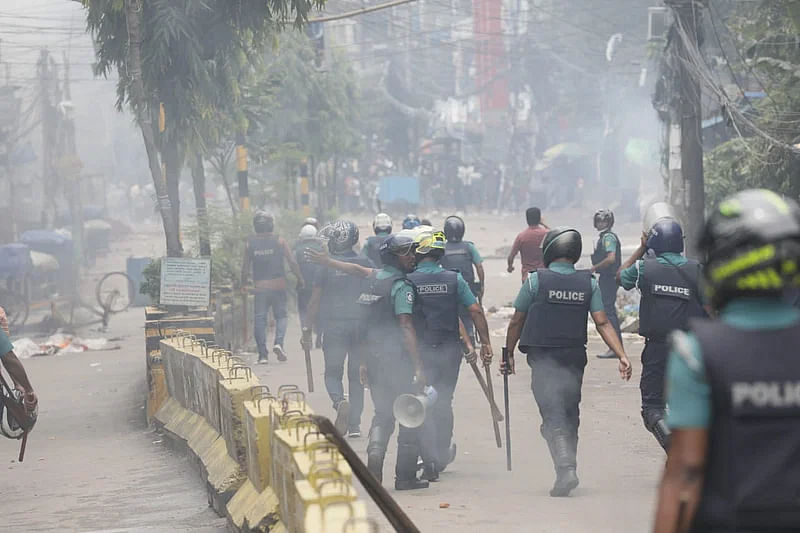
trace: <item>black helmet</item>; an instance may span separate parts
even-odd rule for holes
[[[312,217],[306,217],[303,221],[301,225],[302,226],[309,225],[313,226],[318,229],[319,229],[319,222],[316,218]]]
[[[388,237],[383,241],[379,248],[380,257],[383,264],[392,266],[400,270],[404,270],[403,266],[398,259],[401,256],[413,255],[416,247],[415,236],[413,231],[405,230]]]
[[[698,245],[704,256],[706,267],[705,274],[708,292],[714,307],[720,308],[735,296],[780,296],[785,289],[800,286],[800,276],[797,263],[800,258],[800,209],[794,201],[782,198],[774,192],[761,189],[753,189],[740,192],[723,200],[707,220]]]
[[[403,221],[402,226],[403,229],[411,229],[420,225],[421,225],[420,219],[414,214],[408,214]]]
[[[580,260],[582,249],[582,241],[580,233],[576,229],[565,226],[561,226],[548,231],[542,242],[543,257],[544,265],[549,266],[554,260],[565,258],[570,259],[573,264]]]
[[[446,218],[444,224],[444,233],[448,242],[461,242],[465,232],[465,225],[463,220],[461,217],[453,215]]]
[[[384,213],[380,213],[375,216],[373,223],[373,229],[376,235],[380,233],[391,233],[392,229],[392,219],[388,214]]]
[[[346,220],[339,220],[330,225],[329,233],[327,231],[328,243],[328,249],[333,254],[340,254],[351,250],[354,245],[359,241],[359,231],[357,227],[353,222]]]
[[[594,215],[593,221],[595,229],[600,229],[600,226],[604,226],[604,229],[607,230],[612,228],[614,224],[614,215],[612,211],[608,209],[599,209]]]
[[[254,228],[257,233],[265,233],[272,232],[274,228],[274,221],[273,216],[263,210],[259,210],[254,213],[253,220],[253,224]]]
[[[677,220],[669,218],[665,218],[656,222],[649,231],[646,242],[646,246],[658,255],[667,252],[681,253],[684,249],[684,237],[681,225]]]

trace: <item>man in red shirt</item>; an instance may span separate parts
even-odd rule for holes
[[[513,244],[508,257],[508,266],[507,271],[510,273],[514,271],[514,261],[517,253],[521,253],[522,269],[522,281],[524,282],[530,272],[534,272],[538,269],[544,267],[541,244],[548,230],[547,226],[541,223],[541,210],[537,207],[531,207],[526,210],[526,216],[528,228],[518,234]]]

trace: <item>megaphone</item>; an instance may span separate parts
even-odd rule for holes
[[[427,386],[424,391],[424,394],[415,395],[411,394],[403,394],[398,396],[393,403],[393,413],[396,420],[402,425],[408,428],[416,428],[420,426],[424,423],[427,411],[436,401],[438,394],[432,386]]]

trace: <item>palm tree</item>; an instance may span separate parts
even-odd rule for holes
[[[87,24],[96,42],[96,73],[106,75],[114,67],[119,74],[117,107],[121,109],[126,104],[132,109],[142,134],[163,223],[168,256],[182,255],[179,226],[178,179],[186,152],[201,137],[205,122],[232,108],[239,96],[239,82],[252,68],[267,43],[290,21],[301,26],[312,8],[323,6],[324,0],[183,0],[81,0],[87,11]],[[190,155],[198,179],[196,152]],[[154,129],[154,117],[159,117],[159,127]]]

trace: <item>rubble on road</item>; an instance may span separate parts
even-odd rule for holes
[[[19,339],[13,342],[14,352],[18,357],[23,359],[35,356],[45,356],[68,353],[73,353],[89,351],[114,350],[119,349],[120,345],[112,345],[111,340],[104,338],[83,338],[58,332],[52,335],[45,340],[37,342],[29,338],[25,338]]]

